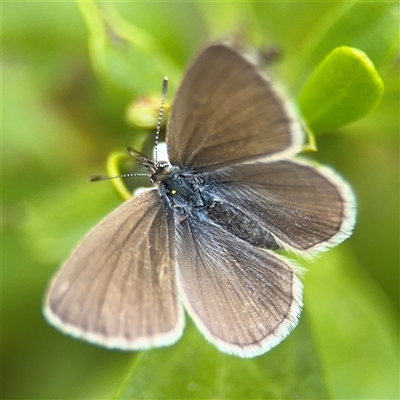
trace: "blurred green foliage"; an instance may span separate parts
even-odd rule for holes
[[[299,98],[299,106],[306,121],[315,134],[333,130],[363,117],[379,104],[384,91],[384,85],[374,66],[365,53],[350,47],[342,46],[334,49],[317,67],[301,91]]]
[[[2,2],[2,65],[2,179],[2,398],[208,398],[398,398],[398,370],[399,164],[399,5],[394,2],[118,2],[114,3],[72,2]],[[342,124],[355,119],[341,119],[335,124],[334,108],[320,121],[328,121],[317,140],[318,150],[312,157],[337,169],[353,186],[358,199],[358,221],[351,239],[307,265],[309,271],[305,277],[305,308],[299,327],[278,347],[256,359],[242,360],[219,353],[203,339],[189,321],[185,336],[173,347],[132,354],[102,349],[64,336],[46,324],[41,315],[41,299],[49,278],[73,247],[92,226],[121,202],[107,183],[88,185],[86,176],[104,172],[107,155],[113,150],[142,142],[145,132],[131,128],[123,120],[129,101],[139,96],[159,95],[162,76],[170,76],[169,98],[173,95],[185,66],[202,45],[215,38],[236,34],[261,50],[273,46],[280,50],[282,58],[268,67],[294,98],[301,93],[304,116],[309,121],[315,106],[301,89],[308,86],[318,91],[330,79],[344,79],[328,69],[314,81],[308,79],[325,58],[340,46],[352,47],[366,54],[375,80],[364,80],[364,86],[381,78],[385,89],[380,104],[367,116],[347,126]],[[147,138],[152,141],[155,134],[150,131]]]

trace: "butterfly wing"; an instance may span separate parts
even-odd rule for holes
[[[301,299],[302,285],[288,262],[279,256],[242,241],[206,219],[195,215],[189,215],[184,219],[180,218],[177,224],[177,275],[181,298],[189,314],[205,337],[222,351],[244,357],[251,357],[262,354],[283,340],[296,325],[302,304]]]
[[[351,234],[355,220],[355,199],[350,187],[330,169],[299,160],[287,160],[271,163],[262,163],[239,165],[209,173],[210,177],[218,183],[218,196],[225,201],[238,207],[241,211],[250,216],[271,233],[285,246],[297,251],[322,251],[341,242]]]
[[[183,313],[177,297],[174,264],[174,231],[169,219],[170,214],[163,208],[160,198],[156,190],[150,190],[139,195],[124,203],[93,229],[72,254],[52,280],[45,299],[44,312],[50,323],[67,333],[104,346],[131,350],[171,344],[180,337],[183,329]]]
[[[228,45],[218,43],[208,47],[197,57],[188,70],[177,92],[167,126],[167,145],[169,160],[174,165],[209,170],[219,168],[224,165],[246,161],[262,157],[270,159],[281,158],[298,152],[303,139],[301,129],[293,113],[266,77],[258,71],[253,62]]]

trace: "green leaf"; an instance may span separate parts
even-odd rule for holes
[[[299,69],[296,74],[288,75],[292,87],[299,88],[310,73],[323,58],[337,47],[342,46],[354,47],[366,53],[379,70],[386,65],[395,57],[398,50],[399,4],[395,2],[375,2],[355,1],[353,2],[337,2],[317,23],[302,43],[298,46],[297,53],[289,67],[293,69],[293,65],[298,65]]]
[[[114,151],[108,155],[107,160],[107,170],[108,176],[112,177],[116,177],[122,173],[119,165],[131,160],[126,150],[124,151]],[[127,187],[124,182],[122,178],[116,178],[110,180],[110,182],[117,193],[121,198],[125,200],[129,200],[133,195],[131,191]]]
[[[114,177],[123,174],[137,173],[139,168],[137,161],[130,155],[126,149],[121,150],[117,149],[110,153],[107,158],[106,166],[108,177]],[[118,195],[125,200],[132,198],[134,189],[141,185],[148,186],[149,184],[149,180],[147,176],[143,177],[136,176],[134,180],[131,177],[111,179],[110,182]],[[142,151],[143,147],[148,136],[147,131],[137,131],[133,141],[132,142],[132,147],[136,150]]]
[[[399,375],[398,352],[398,323],[396,319],[396,311],[380,286],[363,267],[359,265],[351,247],[344,244],[321,257],[317,266],[313,265],[307,276],[307,289],[305,295],[305,301],[309,314],[315,340],[318,344],[319,353],[326,372],[326,379],[330,382],[334,399],[399,399],[399,390],[398,379]]]
[[[316,69],[304,86],[299,97],[300,108],[310,128],[316,133],[325,132],[357,120],[366,115],[377,106],[383,94],[384,86],[380,77],[373,64],[365,53],[353,48],[345,47],[338,47],[327,56]]]
[[[144,399],[166,399],[181,398],[190,399],[223,398],[235,399],[252,398],[284,399],[293,398],[330,398],[307,322],[307,316],[303,315],[299,325],[289,337],[278,346],[262,356],[251,359],[242,359],[221,353],[203,338],[189,319],[183,338],[174,346],[162,349],[156,349],[141,353],[133,362],[131,370],[114,398],[121,399],[139,398]]]
[[[130,93],[161,93],[161,81],[163,76],[168,73],[171,89],[175,87],[181,72],[179,67],[169,58],[153,35],[145,30],[125,20],[111,3],[103,3],[101,6],[92,1],[87,2],[77,2],[89,30],[89,47],[93,68],[100,77],[115,85],[121,90]]]
[[[64,178],[62,186],[50,187],[36,195],[31,195],[22,203],[21,210],[25,217],[19,229],[25,240],[31,254],[31,258],[39,261],[57,265],[98,221],[122,202],[114,195],[107,184],[91,184],[86,181],[86,176],[81,175],[77,178]],[[45,210],[45,219],[43,215],[43,210]],[[62,230],[62,238],[60,233]]]

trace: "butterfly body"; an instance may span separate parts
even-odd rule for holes
[[[216,224],[237,237],[251,244],[267,249],[276,249],[281,248],[268,230],[260,224],[257,220],[221,198],[218,183],[213,181],[207,174],[197,173],[186,168],[172,167],[169,172],[159,184],[158,190],[165,204],[175,215],[176,223],[187,218],[195,218],[206,219],[211,223]]]

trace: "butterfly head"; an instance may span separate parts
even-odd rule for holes
[[[149,164],[145,165],[148,169],[149,167],[150,175],[150,179],[153,184],[157,184],[157,185],[162,183],[170,173],[171,169],[171,165],[166,161],[160,161],[155,163],[152,160],[151,165]]]

